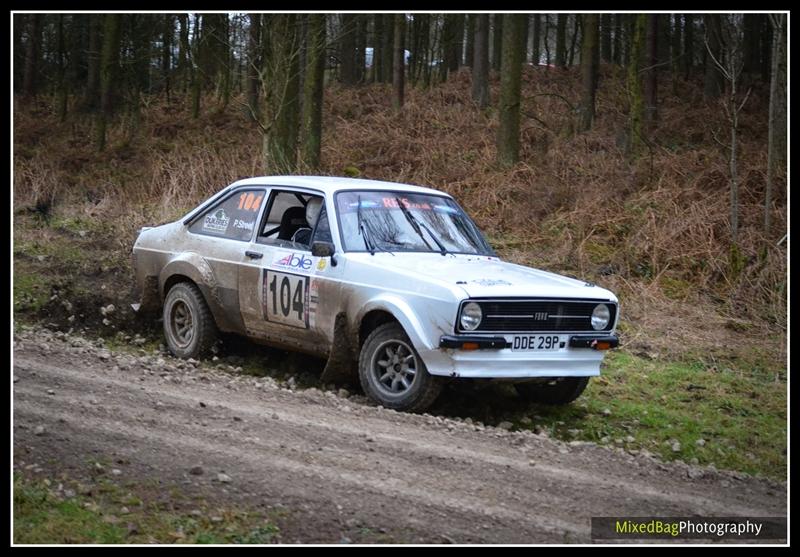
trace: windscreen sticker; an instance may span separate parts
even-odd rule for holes
[[[431,206],[427,202],[415,203],[408,200],[408,198],[384,197],[383,200],[383,207],[388,208],[400,208],[400,204],[407,209],[430,210]]]
[[[224,233],[227,231],[230,219],[225,213],[224,209],[220,208],[214,213],[206,215],[203,225],[203,229],[211,232]]]

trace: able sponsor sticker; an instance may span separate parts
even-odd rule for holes
[[[315,258],[302,252],[288,251],[277,251],[272,262],[272,266],[277,268],[290,269],[300,271],[309,271],[315,263]]]

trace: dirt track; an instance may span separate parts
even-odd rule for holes
[[[283,505],[289,512],[281,526],[284,541],[336,543],[342,539],[376,541],[364,532],[380,532],[380,540],[402,542],[514,543],[589,542],[590,516],[704,515],[786,516],[786,486],[742,475],[661,462],[585,443],[564,443],[527,432],[511,432],[433,416],[398,413],[314,389],[294,391],[279,386],[274,380],[234,375],[205,364],[197,367],[167,358],[112,354],[79,339],[26,332],[14,337],[14,461],[37,462],[49,472],[84,473],[88,459],[104,457],[120,462],[122,480],[153,480],[216,500],[267,506]],[[189,473],[194,466],[203,466],[202,476]],[[231,480],[221,484],[217,474],[224,472]]]

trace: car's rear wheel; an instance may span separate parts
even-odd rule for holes
[[[563,377],[559,378],[554,378],[545,382],[532,382],[518,383],[514,385],[519,395],[532,402],[553,405],[562,405],[569,404],[580,396],[588,385],[590,377]]]
[[[362,387],[367,395],[382,406],[392,409],[413,412],[421,412],[430,407],[440,393],[442,386],[440,378],[430,375],[402,327],[396,323],[386,323],[376,328],[367,338],[362,347],[359,359],[359,376]]]
[[[171,287],[166,297],[163,312],[163,325],[168,348],[173,355],[182,358],[198,358],[208,353],[216,341],[218,335],[217,328],[210,310],[197,286],[187,282],[180,282]]]

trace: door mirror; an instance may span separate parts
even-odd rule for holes
[[[334,255],[336,251],[334,244],[330,242],[320,241],[314,241],[311,247],[311,252],[312,256],[319,257],[329,257]]]

